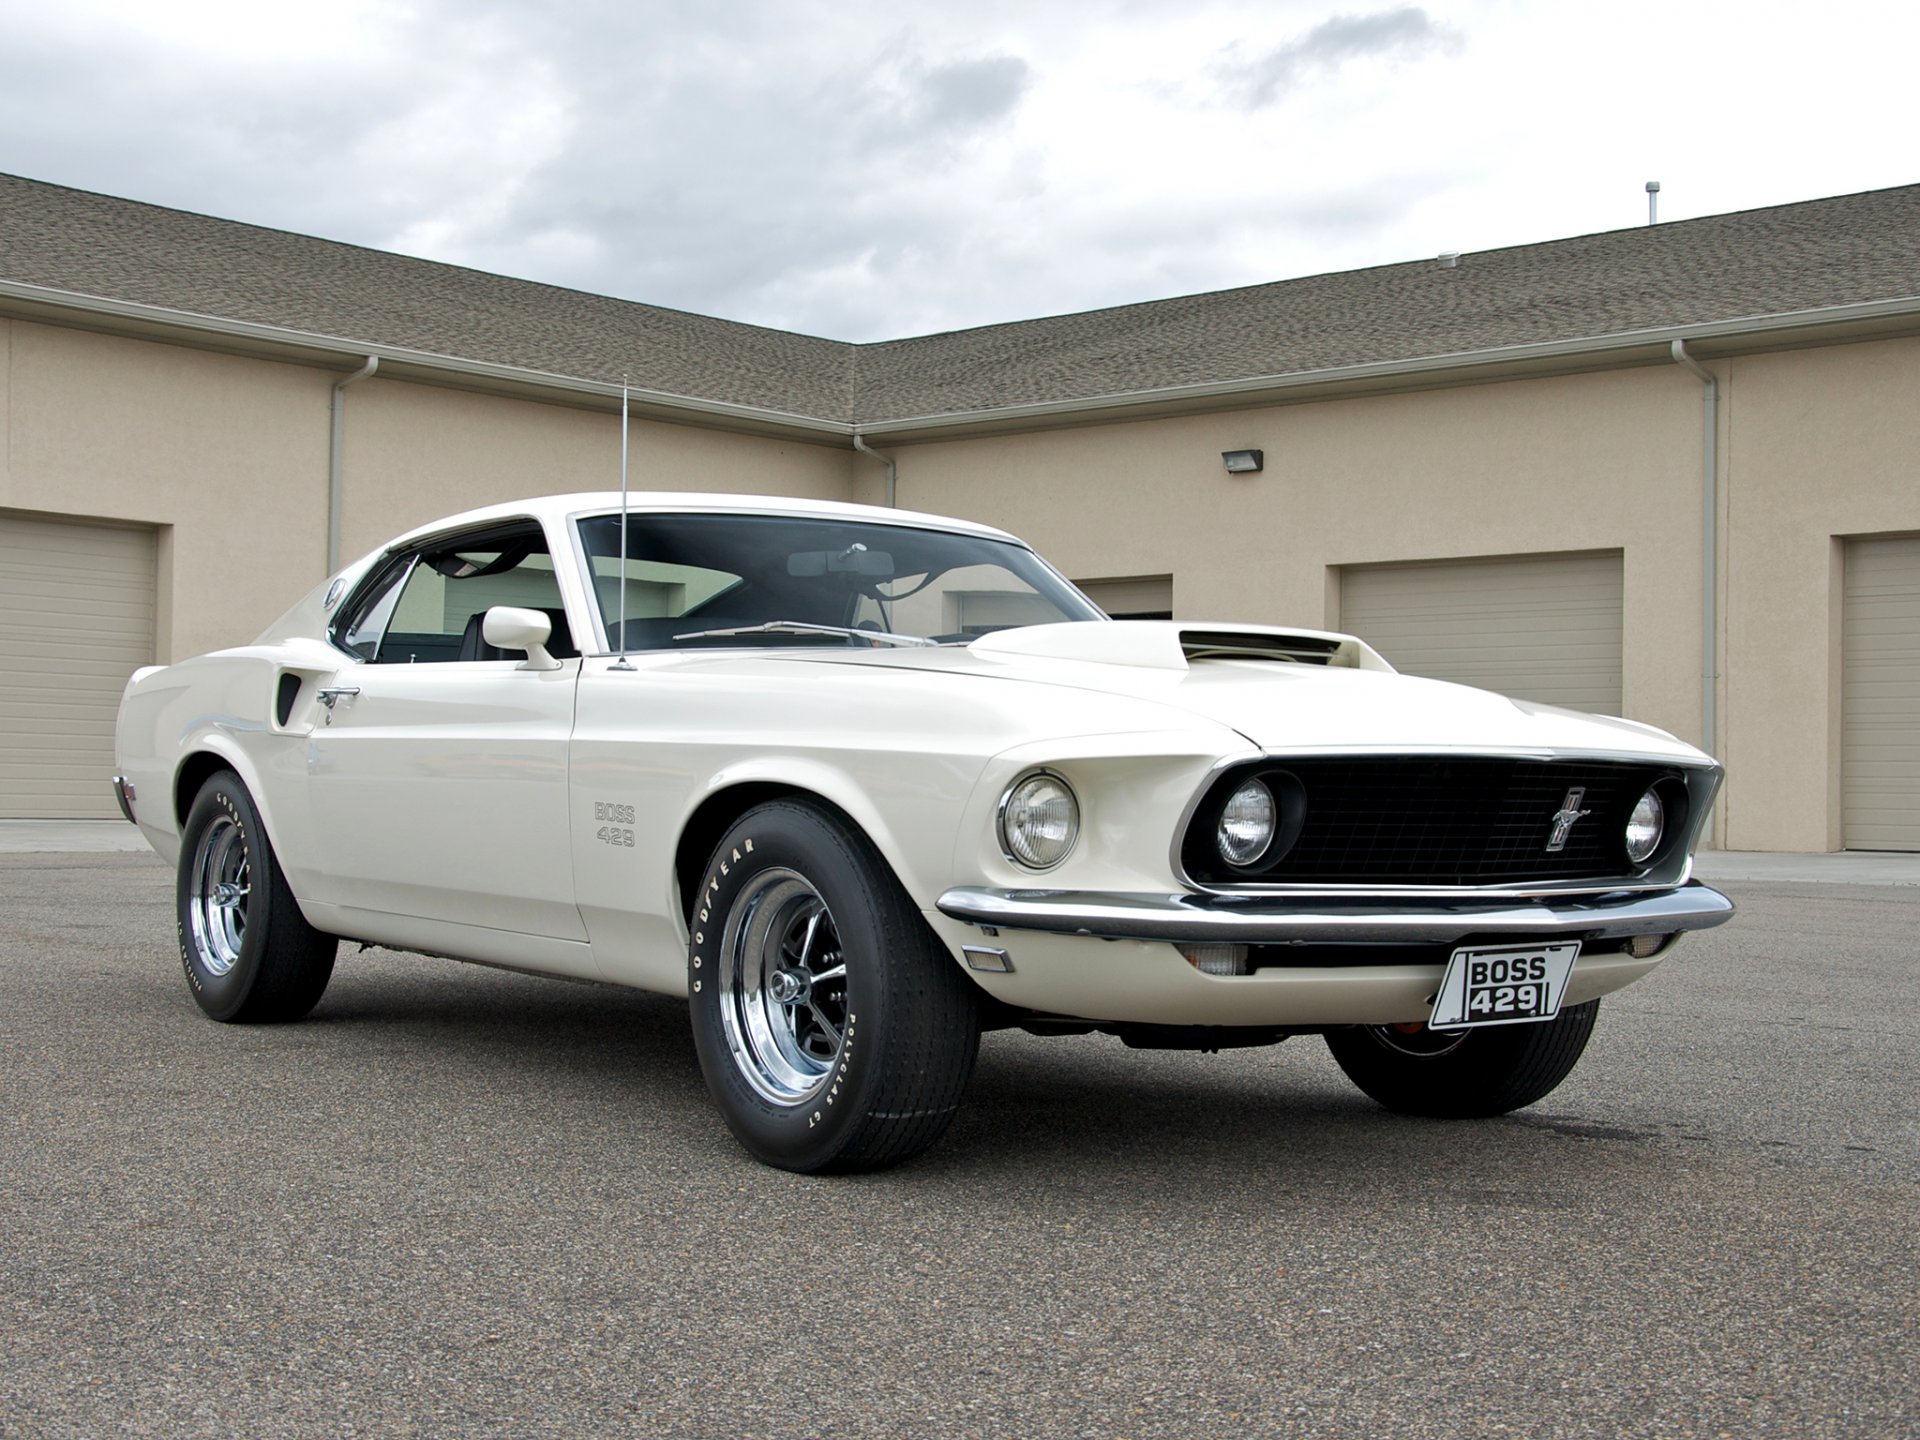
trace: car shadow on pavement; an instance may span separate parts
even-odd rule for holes
[[[1595,1148],[1644,1150],[1635,1135],[1588,1134],[1576,1124],[1545,1124],[1528,1115],[1481,1122],[1423,1122],[1387,1114],[1346,1083],[1316,1037],[1299,1037],[1274,1047],[1209,1054],[1131,1050],[1109,1036],[1035,1038],[1016,1031],[984,1036],[979,1063],[952,1129],[928,1155],[894,1173],[902,1183],[960,1183],[1046,1172],[1116,1185],[1186,1190],[1208,1176],[1228,1184],[1330,1181],[1436,1194],[1558,1208],[1555,1181],[1538,1171],[1544,1157],[1566,1153],[1584,1175]],[[334,984],[308,1021],[288,1027],[212,1027],[216,1045],[267,1045],[351,1074],[403,1062],[420,1086],[444,1086],[450,1095],[480,1093],[511,1107],[534,1103],[588,1131],[707,1135],[715,1159],[735,1158],[748,1174],[759,1169],[733,1146],[700,1078],[684,1001],[605,985],[573,984],[440,960],[373,952],[363,958],[344,948]],[[1519,1156],[1530,1157],[1522,1172],[1496,1184],[1486,1178]]]
[[[684,1070],[698,1078],[683,1000],[590,981],[576,983],[474,964],[376,951],[362,957],[344,944],[331,987],[310,1016],[295,1028],[316,1036],[340,1030],[459,1055],[476,1064],[497,1065],[505,1076],[520,1068],[545,1069],[558,1065],[603,1084],[647,1083]]]
[[[916,1166],[999,1185],[1044,1172],[1064,1184],[1111,1192],[1210,1194],[1222,1203],[1257,1207],[1272,1203],[1275,1184],[1287,1185],[1294,1198],[1369,1194],[1386,1203],[1469,1208],[1497,1204],[1533,1211],[1597,1209],[1640,1200],[1673,1155],[1635,1132],[1583,1125],[1575,1118],[1536,1109],[1487,1120],[1437,1121],[1398,1116],[1381,1109],[1346,1081],[1317,1037],[1296,1037],[1278,1047],[1207,1054],[1135,1051],[1102,1036],[1041,1040],[1010,1034],[989,1037],[969,1095],[945,1140]]]

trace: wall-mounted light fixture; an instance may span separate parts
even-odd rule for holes
[[[1245,449],[1221,452],[1226,472],[1230,474],[1261,473],[1264,467],[1264,451],[1257,449]]]

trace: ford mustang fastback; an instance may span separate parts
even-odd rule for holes
[[[135,674],[118,715],[116,796],[159,854],[177,866],[178,944],[191,996],[219,1022],[295,1021],[320,1001],[344,940],[687,996],[699,1061],[718,1110],[753,1156],[798,1171],[873,1169],[919,1154],[941,1135],[964,1096],[983,1028],[1112,1035],[1134,1046],[1217,1050],[1319,1034],[1357,1086],[1390,1110],[1436,1117],[1487,1117],[1536,1102],[1567,1077],[1586,1045],[1601,997],[1648,974],[1683,932],[1724,922],[1731,904],[1690,878],[1691,854],[1721,777],[1710,757],[1656,729],[1402,675],[1353,635],[1255,625],[1112,621],[1014,537],[980,525],[891,510],[762,497],[591,494],[492,506],[415,530],[327,579],[253,643]]]

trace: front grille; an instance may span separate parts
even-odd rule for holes
[[[1201,884],[1294,883],[1426,885],[1486,885],[1631,876],[1622,838],[1627,819],[1642,794],[1658,779],[1677,773],[1659,766],[1489,758],[1306,758],[1249,765],[1217,780],[1197,810],[1181,851],[1188,875]],[[1243,870],[1225,865],[1213,847],[1220,806],[1249,775],[1292,777],[1297,783],[1270,784],[1282,806],[1302,805],[1303,817],[1297,840],[1280,855]],[[1576,808],[1591,812],[1570,825],[1562,849],[1547,850],[1556,817],[1575,788],[1584,791]]]

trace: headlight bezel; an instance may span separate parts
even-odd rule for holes
[[[1300,780],[1282,761],[1236,760],[1219,765],[1185,813],[1173,841],[1172,857],[1177,877],[1200,888],[1257,883],[1285,859],[1299,839],[1307,817],[1307,793]],[[1222,853],[1217,842],[1223,813],[1230,799],[1249,781],[1258,780],[1271,796],[1275,817],[1274,833],[1265,848],[1244,864],[1236,864]]]
[[[1083,819],[1083,812],[1075,789],[1065,776],[1048,767],[1038,767],[1021,772],[1003,791],[996,809],[996,834],[1003,857],[1023,870],[1037,874],[1047,873],[1056,869],[1070,858],[1077,847]],[[1009,822],[1018,795],[1026,786],[1049,784],[1057,786],[1069,806],[1068,834],[1056,857],[1046,860],[1024,856],[1010,834]]]

